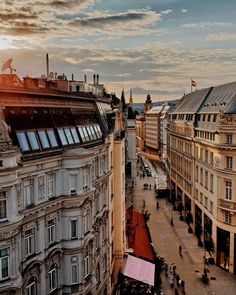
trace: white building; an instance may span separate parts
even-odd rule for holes
[[[106,115],[107,111],[112,112],[109,100],[103,97],[99,99],[94,96],[76,95],[63,92],[44,89],[36,90],[34,81],[27,78],[27,89],[18,83],[15,75],[2,75],[7,77],[8,88],[4,89],[4,77],[1,77],[0,98],[0,251],[0,294],[111,294],[111,276],[118,260],[123,259],[124,240],[122,232],[124,228],[124,188],[118,188],[124,181],[124,164],[114,161],[113,148],[124,153],[124,140],[114,134],[109,119]],[[113,248],[115,230],[119,230],[120,235],[115,237],[119,246],[118,255]],[[121,202],[120,210],[113,214],[117,202]],[[114,175],[123,180],[114,184]],[[34,89],[29,90],[31,84]],[[116,197],[114,202],[114,192]]]

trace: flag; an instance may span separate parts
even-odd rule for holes
[[[196,87],[196,81],[192,80],[191,81],[191,85],[192,87]]]

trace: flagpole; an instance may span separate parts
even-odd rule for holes
[[[192,77],[191,79],[191,94],[192,92]]]

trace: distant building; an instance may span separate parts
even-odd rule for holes
[[[89,93],[72,88],[78,84],[74,81],[37,79],[26,77],[23,82],[14,75],[0,75],[0,237],[0,294],[7,294],[110,294],[116,283],[118,273],[122,264],[125,244],[125,134],[119,109],[111,110],[111,96],[106,93],[103,87],[100,92]],[[93,85],[99,91],[100,85]]]
[[[197,91],[185,95],[171,112],[168,127],[167,142],[169,171],[172,191],[172,201],[178,206],[183,207],[183,213],[186,219],[191,225],[199,241],[203,243],[207,251],[214,257],[216,264],[226,270],[236,274],[236,196],[234,193],[236,185],[236,155],[235,151],[236,141],[236,82],[226,84]]]
[[[161,112],[163,108],[163,106],[159,106],[151,108],[149,111],[148,110],[145,114],[145,151],[152,154],[159,154],[161,146],[160,143],[160,122]]]

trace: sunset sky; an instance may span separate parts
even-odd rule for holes
[[[236,0],[92,0],[0,0],[0,59],[1,65],[7,58],[13,58],[13,65],[16,69],[17,74],[21,77],[26,75],[39,76],[46,72],[45,61],[45,55],[49,52],[50,62],[50,71],[66,74],[70,79],[72,72],[77,80],[81,80],[86,73],[88,82],[92,82],[93,73],[100,74],[100,82],[105,84],[108,91],[115,92],[119,97],[123,86],[128,96],[129,88],[133,88],[133,99],[137,102],[143,102],[149,91],[153,101],[175,99],[190,91],[190,77],[196,80],[198,89],[236,80]]]

